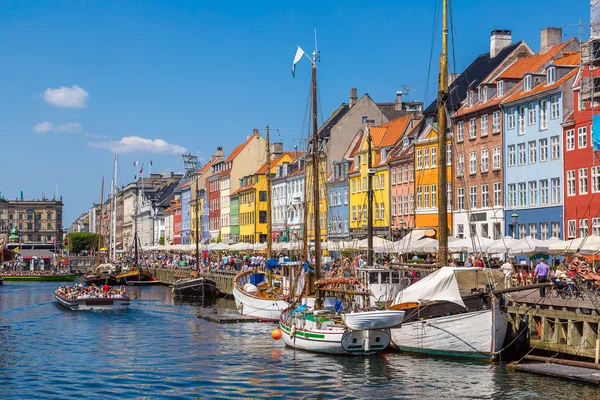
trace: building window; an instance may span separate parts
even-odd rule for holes
[[[351,190],[352,194],[355,194],[356,192],[356,179],[351,179]]]
[[[392,167],[390,172],[391,176],[391,185],[396,185],[396,167]]]
[[[555,83],[556,77],[556,69],[553,67],[551,67],[547,69],[546,74],[546,84],[549,85]]]
[[[524,135],[525,133],[525,108],[524,106],[520,106],[518,110],[519,110],[518,121],[518,135]]]
[[[481,137],[484,137],[488,135],[488,116],[487,114],[481,116]]]
[[[592,234],[598,236],[600,235],[600,217],[596,217],[592,218]]]
[[[547,101],[545,100],[541,100],[540,103],[540,129],[542,130],[546,130],[547,128]]]
[[[566,150],[569,151],[573,150],[575,149],[575,145],[574,130],[572,129],[566,131]]]
[[[536,141],[532,141],[528,143],[529,147],[529,163],[532,164],[537,162],[537,143]]]
[[[547,205],[548,203],[548,180],[540,180],[540,205]]]
[[[484,208],[489,206],[489,188],[488,184],[484,184],[482,185],[481,186],[481,207]]]
[[[496,223],[493,223],[493,240],[499,240],[502,236],[501,229],[501,225],[502,224],[494,222]]]
[[[437,206],[437,186],[436,184],[432,184],[431,187],[431,206],[432,208],[436,208]]]
[[[403,210],[404,208],[404,215],[408,215],[413,212],[412,209],[414,206],[414,199],[412,194],[411,197],[411,208],[409,211],[409,196],[404,196],[404,202],[403,200],[404,205]]]
[[[513,208],[516,207],[516,184],[508,184],[508,198],[509,206]]]
[[[560,222],[553,222],[551,223],[552,231],[552,237],[560,238]]]
[[[559,102],[559,98],[558,96],[554,96],[552,97],[551,98],[551,119],[555,119],[559,118],[560,112]]]
[[[385,189],[385,176],[384,174],[380,174],[380,189],[383,190]]]
[[[423,165],[422,160],[422,151],[423,150],[419,149],[417,151],[417,170],[418,170],[422,169]]]
[[[534,103],[529,103],[528,108],[528,125],[535,125],[537,121],[537,115],[536,104]]]
[[[386,220],[385,213],[385,207],[384,209],[385,203],[381,203],[380,206],[380,220],[384,221]]]
[[[352,206],[352,221],[355,222],[356,220],[356,206]]]
[[[513,107],[508,110],[507,117],[507,129],[511,130],[515,128],[516,118],[516,109]]]
[[[534,224],[529,224],[529,234],[533,239],[537,239],[537,224],[533,223]]]
[[[519,239],[524,239],[526,236],[526,225],[524,224],[520,224],[519,227]]]
[[[429,168],[429,148],[424,148],[423,151],[423,168]]]
[[[435,147],[431,147],[431,168],[435,168],[437,165],[437,148]]]
[[[414,166],[411,164],[410,166],[409,164],[410,181],[410,182],[414,182],[415,175],[414,170]]]
[[[469,107],[473,106],[473,100],[474,94],[472,90],[468,92],[468,105]]]
[[[493,170],[496,171],[500,170],[501,162],[501,150],[499,146],[493,148]]]
[[[415,207],[415,201],[414,194],[411,194],[410,197],[410,208],[409,213],[412,214],[414,213]]]
[[[457,125],[457,140],[458,142],[462,142],[464,139],[464,123],[463,121],[459,121]]]
[[[578,148],[583,148],[587,147],[587,128],[588,127],[584,126],[578,128]]]
[[[526,75],[524,78],[524,91],[526,92],[532,90],[533,86],[533,79],[531,75]]]
[[[259,211],[259,223],[263,224],[267,223],[267,212],[265,211]]]
[[[392,197],[391,200],[391,216],[394,217],[396,216],[396,197]]]
[[[559,136],[552,136],[551,139],[551,143],[552,159],[557,161],[560,157],[560,141]]]
[[[530,181],[529,184],[529,205],[534,207],[537,203],[537,181]]]
[[[600,166],[593,166],[591,167],[592,175],[592,193],[596,193],[600,192]]]
[[[548,238],[548,223],[543,222],[541,223],[540,224],[540,239],[543,240],[547,240]]]
[[[464,200],[465,202],[464,195],[464,189],[463,187],[459,187],[458,189],[457,187],[457,206],[458,210],[463,210],[465,209],[464,205],[465,207]]]
[[[508,148],[508,166],[511,167],[515,166],[516,162],[516,158],[515,145],[509,145]]]
[[[422,207],[422,186],[418,185],[420,186],[417,186],[417,209],[423,208]]]
[[[424,185],[424,208],[429,208],[429,185]]]
[[[374,185],[374,189],[372,190],[378,190],[379,188],[379,182],[378,175],[374,175],[373,178]]]
[[[408,181],[407,180],[406,176],[407,172],[407,166],[406,165],[402,166],[398,166],[397,169],[397,183],[401,185],[402,181],[403,175],[404,177],[404,182]]]
[[[367,178],[365,177],[361,178],[363,179],[363,185],[362,190],[363,192],[367,192]]]
[[[470,186],[470,193],[469,202],[469,206],[471,209],[476,208],[477,208],[477,186]]]
[[[447,144],[446,147],[446,166],[450,166],[452,163],[452,146],[451,144]]]
[[[552,204],[560,204],[560,178],[552,178]]]
[[[578,170],[579,180],[579,195],[583,195],[588,193],[588,172],[587,168],[581,168]]]
[[[539,140],[540,152],[540,162],[544,162],[548,160],[548,140],[544,138]]]
[[[520,143],[517,145],[518,159],[518,164],[521,165],[525,165],[526,163],[526,148],[525,143]]]
[[[452,184],[451,182],[447,182],[447,197],[448,207],[452,208]]]
[[[457,177],[462,177],[464,174],[464,155],[460,154],[459,156],[458,154],[457,171]]]
[[[499,182],[494,182],[493,186],[494,194],[494,207],[496,207],[501,206],[502,202],[501,191],[501,183]]]
[[[475,118],[471,118],[469,121],[469,137],[472,141],[472,139],[476,139],[476,120]]]
[[[586,218],[584,219],[580,219],[579,222],[579,237],[584,238],[588,236],[588,227],[589,229],[588,223],[588,219]]]
[[[519,200],[519,206],[522,207],[528,206],[527,205],[526,186],[525,182],[520,182],[519,184],[518,182]]]
[[[477,161],[476,152],[470,152],[470,165],[469,174],[472,175],[476,173],[477,167]]]
[[[349,200],[348,193],[348,189],[346,188],[345,187],[343,191],[344,195],[344,205],[347,205]]]
[[[487,86],[484,86],[482,90],[482,101],[483,103],[487,102],[488,98],[488,90]]]
[[[378,220],[379,218],[379,203],[375,203],[374,206],[374,220]]]
[[[500,111],[494,111],[493,114],[493,122],[492,131],[494,134],[499,133],[500,133]]]
[[[485,149],[481,151],[481,172],[483,173],[488,172],[489,168],[489,151],[486,149]]]
[[[502,97],[504,93],[503,89],[504,89],[503,85],[503,81],[498,81],[497,84],[497,95],[498,97]]]

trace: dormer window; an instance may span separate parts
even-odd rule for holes
[[[502,97],[504,93],[503,94],[504,90],[503,90],[504,88],[503,81],[499,81],[498,83],[497,81],[497,95],[498,97]]]
[[[533,78],[531,75],[527,75],[524,79],[524,92],[531,91],[533,87]]]
[[[481,101],[483,103],[487,102],[488,96],[488,90],[487,86],[484,86],[482,90],[482,94]]]
[[[556,79],[556,71],[555,67],[551,67],[547,69],[546,74],[546,82],[548,85],[551,84],[555,83]]]
[[[473,106],[473,91],[469,91],[468,94],[467,104],[469,108],[470,107]]]
[[[382,149],[381,152],[381,162],[385,162],[385,161],[387,157],[387,151],[386,149]]]

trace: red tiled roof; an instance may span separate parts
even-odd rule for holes
[[[247,185],[238,189],[232,194],[230,195],[235,195],[240,193],[241,192],[251,189],[253,189],[254,185],[255,184],[249,184],[251,185]]]
[[[211,160],[203,166],[198,173],[203,174],[210,168],[212,164],[212,160]]]
[[[521,79],[527,72],[536,72],[561,51],[571,42],[576,39],[571,39],[551,48],[545,53],[541,54],[537,54],[517,60],[509,67],[498,76],[494,82],[505,79]]]
[[[281,155],[272,160],[271,161],[271,168],[274,168],[277,164],[279,162],[283,159],[286,155],[293,159],[294,157],[297,153],[295,152],[283,152]],[[260,174],[265,174],[267,170],[267,164],[266,162],[258,169],[257,173]]]
[[[385,135],[383,139],[379,145],[379,147],[387,147],[395,145],[405,132],[410,122],[414,117],[413,115],[409,114],[389,122],[383,125],[386,129]]]
[[[580,62],[580,52],[564,52],[562,57],[555,59],[553,62],[554,65],[569,66],[579,66]]]
[[[259,134],[253,134],[252,136],[248,137],[246,141],[243,143],[237,146],[230,154],[225,161],[226,162],[233,161],[239,154],[255,137],[259,136]]]
[[[519,89],[519,85],[515,85],[515,86],[505,93],[503,97],[499,97],[495,96],[490,99],[485,103],[479,102],[470,107],[467,106],[467,104],[463,105],[460,109],[451,116],[451,118],[454,118],[477,112],[486,109],[499,105],[501,102],[513,94]]]
[[[560,79],[554,83],[549,85],[544,81],[531,90],[526,92],[522,91],[522,85],[517,85],[519,86],[519,90],[511,96],[505,99],[503,103],[507,103],[537,94],[541,93],[545,91],[553,89],[558,87],[571,78],[574,77],[578,70],[574,69]]]

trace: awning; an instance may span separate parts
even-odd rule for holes
[[[42,258],[52,258],[54,254],[51,250],[45,249],[22,249],[20,253],[19,254],[25,258],[29,257],[29,258],[33,257]]]

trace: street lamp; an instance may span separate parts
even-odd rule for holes
[[[517,238],[516,237],[516,231],[518,224],[518,215],[514,209],[513,212],[511,216],[513,229],[513,239]]]

